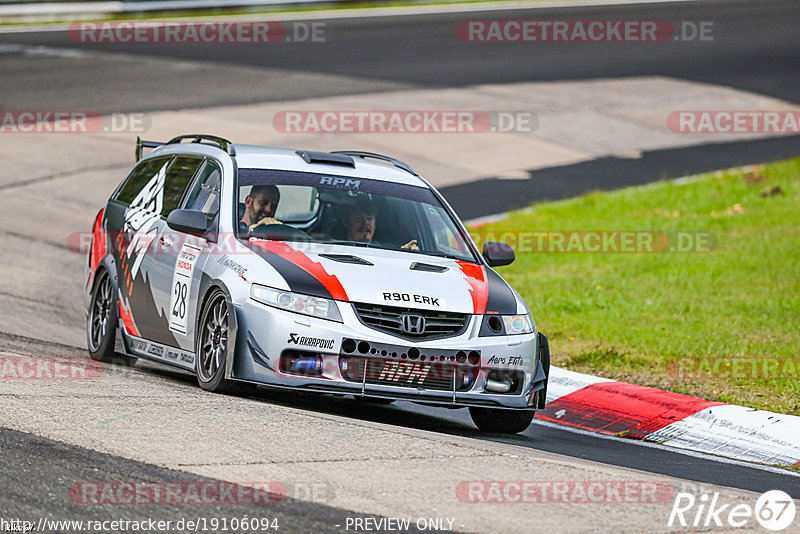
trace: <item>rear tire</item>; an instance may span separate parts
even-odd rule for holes
[[[229,350],[229,311],[226,294],[220,290],[216,290],[208,299],[201,315],[201,319],[198,325],[197,343],[195,358],[195,369],[199,386],[206,391],[244,395],[252,394],[256,389],[254,385],[230,380],[224,377],[228,359],[232,356]]]
[[[515,434],[524,431],[532,422],[535,412],[530,410],[510,410],[489,408],[469,407],[471,417],[474,423],[481,431],[494,433]]]
[[[119,318],[118,300],[117,291],[114,287],[107,271],[101,270],[94,287],[91,298],[89,312],[87,319],[87,346],[91,359],[107,363],[111,362],[115,354],[115,336]]]

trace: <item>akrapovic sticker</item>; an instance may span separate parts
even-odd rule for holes
[[[295,344],[308,347],[327,349],[333,349],[335,340],[312,337],[301,336],[296,333],[290,333],[287,343],[291,344]]]
[[[188,313],[188,303],[194,268],[202,249],[184,243],[177,258],[171,288],[171,296],[169,308],[170,319],[169,326],[170,330],[184,335],[187,333]]]
[[[401,304],[419,304],[442,308],[447,307],[444,298],[427,295],[416,294],[396,292],[387,292],[379,291],[377,293],[378,299],[388,303]]]

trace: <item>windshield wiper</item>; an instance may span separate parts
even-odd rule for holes
[[[437,257],[439,257],[461,261],[467,261],[474,262],[474,259],[467,259],[450,254],[442,252],[434,251],[410,250],[406,249],[401,249],[402,251],[409,252]]]
[[[337,245],[354,246],[364,247],[368,248],[372,248],[385,249],[385,248],[372,243],[361,242],[359,241],[335,240],[320,240],[318,241],[314,241],[314,243],[327,244]]]

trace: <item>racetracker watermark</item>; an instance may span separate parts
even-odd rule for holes
[[[509,245],[518,253],[710,253],[716,248],[717,242],[716,235],[711,232],[685,231],[470,231],[470,234],[480,249],[485,243],[500,242]]]
[[[717,247],[716,233],[704,231],[479,231],[471,230],[470,235],[480,249],[485,243],[500,242],[509,245],[518,253],[710,253]],[[207,249],[208,254],[219,256],[232,256],[252,253],[252,246],[269,239],[269,235],[248,238],[227,232],[206,235],[202,238],[176,232],[165,231],[158,234],[154,232],[121,232],[116,236],[109,236],[113,242],[129,241],[137,243],[136,250],[141,251],[147,250],[150,255],[170,255],[177,256],[185,245]],[[76,254],[88,254],[93,244],[93,232],[76,232],[69,235],[66,243],[67,249]],[[297,241],[290,246],[295,250],[302,251],[308,249],[319,253],[326,246],[336,245]],[[215,243],[215,247],[207,248],[205,243]]]
[[[459,501],[472,504],[538,504],[553,503],[576,504],[620,504],[665,503],[670,501],[675,493],[673,487],[666,482],[650,481],[626,481],[592,480],[590,481],[462,481],[456,488],[456,495]]]
[[[287,488],[280,482],[250,482],[234,483],[218,481],[173,482],[141,482],[137,481],[123,482],[76,482],[69,487],[69,496],[73,503],[88,505],[176,505],[199,504],[212,505],[235,504],[248,504],[265,505],[279,503],[287,497]]]
[[[158,43],[203,44],[264,44],[290,42],[325,42],[325,22],[298,22],[254,21],[220,22],[216,21],[122,21],[118,22],[81,22],[72,24],[67,32],[72,42],[98,44],[122,43],[129,44]]]
[[[41,134],[45,133],[66,134],[119,133],[143,133],[150,129],[152,122],[151,117],[145,113],[115,113],[105,116],[93,111],[77,110],[54,110],[38,111],[18,110],[12,111],[0,111],[0,134]]]
[[[420,110],[322,110],[298,111],[282,111],[273,116],[273,126],[276,131],[283,133],[392,133],[400,134],[416,133],[456,133],[460,134],[483,133],[531,133],[538,127],[538,116],[532,111]]]
[[[694,110],[692,111],[675,111],[668,114],[666,123],[669,130],[675,133],[745,134],[761,133],[768,134],[800,134],[800,111],[796,110],[757,111],[735,110]]]
[[[104,368],[103,364],[87,358],[53,357],[37,357],[0,353],[0,380],[68,380],[97,379],[103,372]]]
[[[700,380],[719,379],[760,381],[771,380],[800,380],[800,357],[725,357],[701,356],[699,357],[681,357],[670,360],[667,365],[667,375],[674,379],[685,380]]]
[[[464,20],[456,26],[456,34],[461,41],[475,43],[517,42],[572,43],[599,43],[603,42],[626,43],[640,43],[712,41],[719,37],[716,23],[712,21],[625,20]]]

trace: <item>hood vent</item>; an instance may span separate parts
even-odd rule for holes
[[[335,261],[342,263],[364,265],[369,266],[373,266],[374,264],[370,262],[359,257],[353,255],[333,254],[319,254],[319,256],[330,260]]]
[[[428,272],[436,272],[438,273],[447,271],[449,267],[417,262],[411,263],[410,269],[413,270]]]

